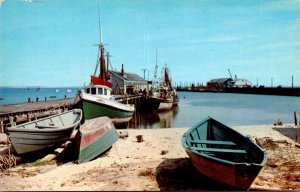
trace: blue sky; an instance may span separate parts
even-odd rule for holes
[[[294,75],[294,86],[300,86],[300,0],[99,0],[100,7],[101,23],[103,34],[103,42],[109,44],[104,47],[112,56],[110,60],[113,68],[119,70],[123,63],[126,72],[135,73],[143,77],[142,69],[146,69],[146,79],[152,79],[156,58],[156,48],[158,53],[158,60],[159,70],[166,62],[170,68],[174,84],[197,83],[205,83],[211,79],[216,78],[229,77],[228,68],[233,75],[250,80],[254,84],[270,86],[273,77],[273,85],[290,86]],[[93,45],[99,42],[98,9],[98,0],[0,0],[0,86],[79,86],[89,83],[89,78],[95,67],[97,56],[97,47]]]

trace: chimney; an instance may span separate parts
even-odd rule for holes
[[[123,77],[124,75],[124,68],[122,63],[121,74]]]

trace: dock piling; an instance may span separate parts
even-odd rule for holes
[[[296,112],[294,112],[294,122],[297,127],[297,119]]]

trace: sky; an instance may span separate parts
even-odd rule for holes
[[[250,80],[252,85],[277,86],[291,86],[293,76],[294,86],[300,86],[300,0],[0,0],[0,86],[82,86],[89,83],[91,74],[95,71],[98,48],[95,44],[99,43],[99,14],[102,32],[102,40],[105,44],[105,50],[111,55],[110,62],[114,70],[120,70],[123,63],[125,72],[134,73],[143,77],[145,68],[145,79],[152,80],[154,75],[155,63],[159,66],[157,76],[165,63],[169,66],[172,79],[174,85],[184,85],[192,83],[201,83],[205,85],[210,79],[230,77],[229,68],[232,76]]]

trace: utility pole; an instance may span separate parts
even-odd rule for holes
[[[144,75],[143,77],[144,77],[145,80],[145,71],[146,73],[147,69],[140,69],[143,71]]]
[[[292,76],[292,89],[293,87],[293,74]]]

